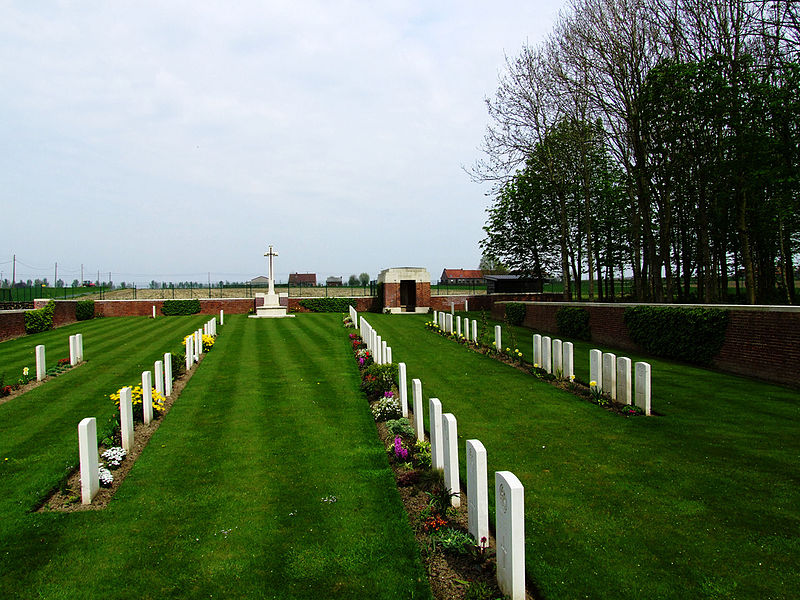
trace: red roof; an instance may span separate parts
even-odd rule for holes
[[[444,278],[453,279],[482,279],[484,276],[482,270],[451,269],[444,269],[443,276]]]

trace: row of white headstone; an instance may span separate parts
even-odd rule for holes
[[[563,342],[559,339],[553,339],[548,336],[543,336],[539,334],[533,334],[533,362],[548,373],[556,374],[558,376],[568,379],[574,376],[574,348],[572,342]]]
[[[359,318],[356,312],[355,314],[354,323],[359,330],[361,338],[365,343],[374,363],[380,365],[393,363],[392,352],[392,348],[387,343],[367,321],[364,317]]]
[[[591,349],[590,354],[590,380],[594,382],[598,390],[603,393],[609,394],[612,399],[622,404],[632,405],[632,397],[636,405],[647,415],[651,415],[651,365],[646,362],[634,362],[635,384],[635,395],[632,394],[631,358],[619,357],[612,353],[603,353],[598,349]]]
[[[468,341],[477,341],[477,321],[449,313],[433,310],[433,321],[443,333],[454,334],[460,337],[463,336]]]
[[[84,360],[83,334],[76,334],[69,336],[69,347],[70,365],[75,366]],[[45,346],[40,344],[35,347],[36,377],[38,381],[42,381],[46,376],[46,357]]]
[[[90,504],[99,489],[99,465],[96,417],[87,417],[78,424],[81,494],[83,504]],[[172,396],[173,386],[172,353],[165,353],[163,359],[154,363],[155,379],[152,371],[143,371],[141,375],[143,416],[144,424],[149,424],[153,418],[152,392],[154,386],[157,393],[167,397]],[[132,398],[132,388],[127,386],[120,389],[120,422],[122,447],[129,454],[134,445],[134,432]],[[191,367],[190,361],[196,362],[202,352],[202,337],[204,329],[208,331],[207,335],[216,335],[216,318],[212,318],[203,327],[186,336],[187,369]],[[223,314],[220,310],[220,323],[223,323]]]
[[[495,476],[496,526],[497,554],[497,572],[498,584],[502,592],[514,600],[525,599],[524,528],[524,487],[516,476],[510,471],[496,471]],[[428,398],[432,468],[443,470],[445,486],[452,492],[451,505],[460,506],[460,491],[457,420],[453,413],[443,413],[441,401],[437,398]],[[467,475],[468,529],[477,544],[487,544],[489,535],[488,518],[488,491],[487,454],[484,445],[477,439],[466,440]],[[411,379],[412,389],[414,427],[418,441],[424,440],[423,402],[421,379]],[[408,417],[407,385],[407,368],[403,361],[398,366],[398,384],[402,417]],[[452,325],[452,314],[438,313],[434,318],[449,317],[448,321]],[[373,328],[367,324],[368,331],[374,332]],[[361,323],[366,323],[362,316]]]

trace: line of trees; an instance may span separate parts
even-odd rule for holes
[[[508,58],[495,96],[486,100],[491,122],[482,146],[486,156],[471,169],[474,179],[495,183],[481,247],[510,268],[542,277],[545,272],[562,273],[565,299],[580,294],[580,281],[588,279],[590,298],[609,298],[615,278],[632,273],[634,296],[638,301],[726,301],[731,278],[748,303],[795,302],[795,272],[800,244],[800,4],[787,0],[575,0],[543,44],[523,47],[518,56]]]

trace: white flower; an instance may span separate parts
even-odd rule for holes
[[[23,368],[23,375],[26,376],[27,376],[29,372],[29,368],[27,366]]]
[[[111,485],[113,481],[113,476],[109,470],[104,467],[99,467],[99,481],[101,486],[107,487]]]

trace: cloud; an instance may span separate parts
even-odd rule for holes
[[[561,3],[403,2],[126,2],[89,5],[75,2],[42,5],[22,1],[0,9],[0,74],[8,91],[0,100],[1,151],[12,158],[0,170],[9,221],[28,225],[9,234],[7,251],[29,256],[31,264],[97,262],[100,270],[152,274],[213,270],[221,275],[263,271],[261,255],[267,242],[285,245],[277,271],[309,270],[338,275],[411,263],[426,266],[437,276],[443,266],[476,266],[487,191],[470,182],[459,166],[473,162],[486,122],[482,99],[493,92],[504,50],[514,54],[525,40],[545,33]],[[189,238],[202,241],[186,253]],[[49,235],[31,236],[30,226]],[[87,229],[99,235],[75,237]]]

